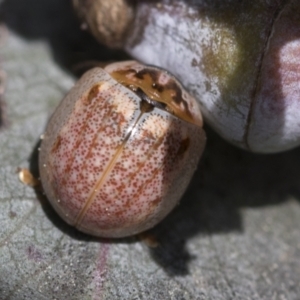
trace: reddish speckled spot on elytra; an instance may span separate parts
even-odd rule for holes
[[[190,139],[188,138],[185,139],[180,142],[179,150],[178,148],[177,155],[180,156],[187,152],[188,149],[190,144]]]
[[[51,151],[54,152],[56,152],[60,146],[62,141],[62,140],[61,136],[58,136],[55,142],[54,143],[54,144]]]
[[[99,95],[102,83],[101,85],[101,83],[97,83],[99,84],[93,86],[90,90],[87,96],[85,97],[83,97],[82,101],[83,105],[90,105],[95,98]]]

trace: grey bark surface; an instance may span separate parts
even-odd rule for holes
[[[239,150],[223,141],[208,129],[208,145],[194,178],[179,206],[160,224],[151,231],[161,244],[156,248],[149,248],[135,237],[116,241],[96,239],[78,232],[63,222],[55,213],[46,199],[37,191],[19,182],[16,172],[18,167],[26,167],[36,173],[37,153],[38,142],[52,111],[76,80],[69,70],[73,64],[86,58],[104,60],[118,58],[123,55],[99,47],[87,34],[80,32],[67,0],[47,0],[9,0],[0,2],[2,20],[6,27],[0,27],[0,68],[6,75],[5,93],[1,95],[0,170],[0,299],[195,299],[199,300],[210,299],[300,299],[300,149],[277,155],[256,155]]]

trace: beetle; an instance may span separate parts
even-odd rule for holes
[[[103,69],[97,67],[85,73],[59,105],[50,120],[44,133],[39,156],[40,175],[43,188],[50,202],[61,217],[68,223],[86,233],[102,237],[122,237],[136,234],[151,228],[165,217],[176,205],[185,191],[194,172],[205,145],[205,134],[202,128],[202,118],[198,104],[194,98],[189,95],[177,79],[165,70],[151,66],[145,66],[135,61],[128,61],[108,65]]]

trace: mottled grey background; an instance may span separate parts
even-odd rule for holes
[[[28,167],[36,173],[37,149],[39,138],[53,109],[72,85],[76,77],[79,63],[96,60],[113,60],[125,57],[123,53],[102,48],[87,33],[81,32],[68,0],[0,0],[1,19],[5,26],[0,27],[0,67],[7,77],[5,94],[1,97],[0,118],[0,299],[179,299],[290,299],[300,299],[300,173],[300,149],[281,154],[264,156],[251,154],[230,146],[208,129],[208,145],[191,185],[180,204],[170,216],[153,230],[160,243],[158,248],[151,249],[133,237],[119,241],[99,240],[80,233],[65,224],[54,212],[46,199],[29,187],[23,185],[17,180],[16,167]]]

